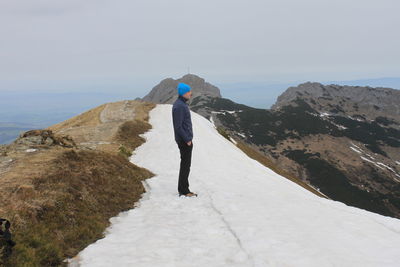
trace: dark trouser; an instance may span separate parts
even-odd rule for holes
[[[178,186],[178,192],[181,194],[186,194],[190,192],[188,178],[190,170],[192,153],[193,145],[193,141],[190,146],[186,143],[182,141],[178,143],[178,148],[179,146],[181,160],[180,165],[179,177]]]

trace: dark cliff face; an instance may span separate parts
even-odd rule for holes
[[[151,90],[142,100],[145,101],[154,103],[171,104],[175,101],[178,95],[176,88],[178,83],[182,82],[187,84],[191,86],[192,90],[192,99],[199,97],[221,97],[220,91],[218,88],[207,82],[202,78],[198,76],[192,74],[188,74],[177,80],[171,78],[167,78],[162,81]]]

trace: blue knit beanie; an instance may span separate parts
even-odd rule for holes
[[[179,95],[183,95],[191,90],[190,86],[184,83],[179,83],[177,87],[178,93]]]

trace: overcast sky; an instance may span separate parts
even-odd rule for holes
[[[340,80],[400,76],[400,0],[242,0],[205,0],[199,1],[177,0],[0,0],[0,90],[123,90],[127,89],[148,91],[163,78],[169,77],[178,78],[189,71],[203,77],[212,83],[225,83],[254,81],[287,82],[301,80],[311,81]]]

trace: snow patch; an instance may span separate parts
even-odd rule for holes
[[[349,148],[356,152],[360,154],[364,153],[363,152],[355,148],[351,147]]]
[[[329,122],[338,128],[343,130],[346,129],[348,128],[339,124],[334,123],[334,122],[331,121]]]
[[[315,113],[307,111],[306,112],[306,113],[316,117],[320,116],[320,114]]]
[[[29,149],[25,150],[25,152],[31,153],[37,151],[37,149]]]
[[[361,148],[352,142],[351,143],[352,145],[360,150],[361,150]]]
[[[364,154],[373,160],[375,160],[375,157],[374,157],[367,153]]]
[[[337,124],[334,125],[336,126],[340,129],[344,130],[348,128],[347,127]]]
[[[238,135],[244,138],[246,138],[246,135],[245,135],[241,133],[235,133]]]
[[[153,128],[145,134],[147,142],[138,147],[130,161],[153,172],[157,176],[146,180],[146,191],[136,208],[122,213],[110,220],[111,224],[105,232],[105,237],[86,247],[78,256],[80,266],[125,266],[146,267],[150,266],[197,267],[206,267],[228,266],[233,267],[264,266],[397,266],[400,261],[400,220],[380,215],[316,196],[298,185],[280,176],[246,155],[232,143],[221,136],[208,120],[191,111],[194,136],[193,159],[189,178],[191,190],[200,194],[197,198],[179,198],[177,192],[177,179],[179,175],[179,151],[171,131],[172,119],[170,115],[171,105],[160,104],[151,110],[149,122]]]
[[[371,163],[377,167],[383,170],[386,168],[387,169],[394,173],[396,176],[400,177],[400,175],[392,168],[388,166],[381,162],[375,162],[362,156],[361,155],[361,159],[362,159],[370,163]],[[395,178],[394,178],[397,182],[399,180]]]
[[[233,144],[237,145],[237,142],[231,137],[228,138],[232,141],[230,142],[235,143]]]
[[[223,112],[211,111],[211,113],[216,114],[224,114],[225,116],[225,112]]]
[[[324,117],[331,116],[331,114],[324,112],[320,114],[320,117]]]
[[[360,122],[364,122],[365,121],[359,118],[355,118],[351,116],[347,115],[349,116],[346,116],[352,120],[355,120]]]
[[[216,128],[214,120],[212,116],[210,116],[210,121],[214,128]]]
[[[384,168],[380,166],[376,163],[373,161],[366,158],[362,156],[361,155],[361,159],[363,159],[363,160],[373,164],[374,165],[379,168],[383,170]]]
[[[236,110],[231,111],[227,110],[222,110],[220,111],[211,111],[211,113],[216,114],[221,114],[226,115],[226,113],[233,114],[237,112],[241,112],[244,110],[234,111]]]
[[[390,167],[380,162],[377,162],[377,164],[387,168],[389,170],[393,172],[394,173],[395,173],[397,172]]]

